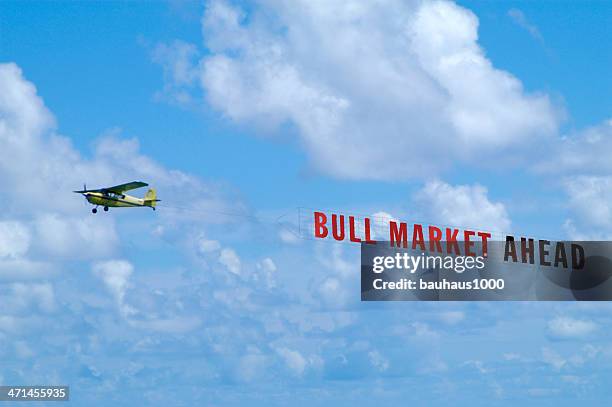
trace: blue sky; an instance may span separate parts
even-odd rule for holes
[[[515,2],[508,1],[388,2],[382,8],[350,1],[340,3],[272,2],[3,2],[0,10],[0,220],[0,382],[4,384],[70,383],[74,405],[209,405],[373,405],[410,402],[417,405],[571,405],[579,400],[594,405],[608,405],[612,345],[607,330],[610,308],[605,304],[522,303],[440,304],[367,304],[359,302],[358,248],[295,238],[296,207],[324,208],[523,233],[538,237],[608,239],[612,234],[612,151],[611,48],[608,25],[612,7],[607,1]],[[163,201],[159,211],[115,211],[94,216],[72,189],[142,179],[156,186]]]

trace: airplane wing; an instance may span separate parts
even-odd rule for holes
[[[110,192],[118,194],[122,194],[123,192],[144,187],[149,185],[143,182],[135,181],[133,182],[117,185],[112,187],[96,189],[87,189],[85,185],[83,190],[75,191],[72,192],[78,193],[95,192],[108,193]]]
[[[112,187],[100,189],[103,191],[108,192],[112,192],[117,194],[121,194],[124,192],[131,190],[137,189],[143,187],[148,186],[148,184],[143,182],[135,181],[136,182],[131,182],[114,186]]]

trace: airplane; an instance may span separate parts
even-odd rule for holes
[[[139,181],[132,182],[105,188],[90,190],[85,185],[83,190],[73,192],[82,194],[90,204],[97,206],[92,209],[92,213],[96,214],[98,206],[103,206],[104,211],[108,211],[110,207],[150,207],[155,211],[156,203],[161,201],[156,198],[156,191],[150,188],[142,199],[125,194],[124,192],[148,186],[148,184]]]

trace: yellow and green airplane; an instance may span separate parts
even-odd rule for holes
[[[91,190],[88,190],[85,185],[83,190],[73,192],[82,194],[90,204],[97,206],[92,209],[92,213],[96,214],[98,206],[103,206],[104,211],[108,211],[110,207],[149,207],[155,210],[156,204],[161,200],[156,199],[156,191],[150,188],[142,199],[125,194],[124,192],[148,186],[148,184],[143,182],[135,181],[111,187]]]

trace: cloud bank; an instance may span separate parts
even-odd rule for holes
[[[354,179],[400,179],[425,176],[453,166],[454,162],[470,162],[486,154],[497,156],[528,143],[535,143],[556,133],[561,117],[546,95],[527,93],[518,79],[509,73],[495,68],[478,43],[478,19],[472,12],[451,2],[443,1],[420,2],[388,1],[384,4],[350,1],[339,2],[275,1],[255,4],[248,19],[241,9],[219,0],[208,3],[202,22],[204,43],[208,51],[196,64],[192,45],[181,43],[159,46],[155,59],[164,66],[167,81],[164,88],[177,100],[184,100],[186,89],[199,83],[209,104],[235,122],[259,124],[267,129],[288,125],[295,130],[314,167],[334,177]]]

